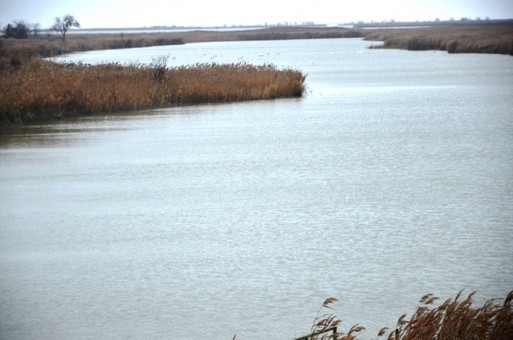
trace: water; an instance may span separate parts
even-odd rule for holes
[[[169,65],[202,62],[271,62],[307,72],[308,93],[304,98],[221,105],[204,105],[86,118],[18,129],[1,135],[0,149],[0,339],[115,339],[128,338],[231,339],[235,333],[238,339],[289,339],[306,334],[323,300],[330,295],[341,300],[334,312],[344,320],[343,330],[358,322],[367,327],[366,338],[373,338],[380,327],[393,326],[400,314],[413,312],[421,295],[431,292],[445,300],[460,291],[478,291],[477,301],[504,297],[513,287],[513,118],[513,59],[505,55],[451,55],[441,52],[414,52],[366,49],[370,43],[354,39],[211,43],[67,55],[68,60],[134,62],[150,62],[156,56],[169,55]]]

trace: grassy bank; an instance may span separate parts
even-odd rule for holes
[[[101,112],[125,111],[179,105],[219,102],[229,102],[302,96],[304,77],[300,71],[287,69],[278,69],[271,65],[254,66],[245,63],[224,65],[216,64],[202,64],[172,68],[168,68],[162,63],[148,66],[135,64],[130,65],[108,64],[102,65],[58,64],[34,58],[23,63],[19,68],[4,73],[0,78],[0,121],[4,124],[24,123]]]
[[[483,25],[449,26],[396,29],[370,29],[365,35],[365,40],[383,41],[383,44],[374,47],[386,48],[403,49],[414,51],[425,50],[442,50],[451,53],[483,53],[506,54],[513,55],[513,24]]]

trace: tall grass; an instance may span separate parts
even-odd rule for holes
[[[378,338],[385,338],[389,340],[451,340],[455,339],[468,340],[513,340],[513,290],[509,293],[502,304],[498,304],[493,300],[489,300],[482,306],[473,307],[473,299],[475,292],[463,299],[461,290],[454,299],[449,298],[439,306],[433,307],[434,302],[439,299],[431,294],[424,295],[420,300],[418,308],[409,320],[405,314],[399,317],[395,329],[382,328],[377,335]],[[331,312],[320,313],[338,300],[330,296],[323,303],[313,323],[310,335],[297,339],[320,340],[332,339],[345,340],[356,340],[366,329],[360,325],[355,325],[346,333],[331,330],[340,328],[341,320]]]
[[[178,105],[220,102],[227,102],[302,96],[304,89],[304,77],[300,71],[288,69],[279,69],[272,65],[256,66],[244,63],[232,64],[199,64],[172,68],[168,68],[161,64],[147,65],[135,64],[123,65],[114,63],[99,65],[73,64],[58,64],[34,58],[22,63],[19,68],[5,72],[0,76],[0,123],[19,123],[91,113],[133,110]]]
[[[331,305],[339,300],[334,297],[327,297],[321,306],[313,322],[310,334],[304,337],[299,338],[295,340],[326,340],[330,339],[347,340],[351,340],[356,339],[357,335],[366,330],[364,326],[358,325],[353,325],[347,333],[338,331],[342,320],[336,317],[336,315],[331,312]]]

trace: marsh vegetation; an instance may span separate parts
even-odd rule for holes
[[[65,41],[54,36],[0,40],[0,122],[11,124],[81,114],[152,108],[162,106],[264,99],[302,96],[305,76],[298,70],[281,70],[269,65],[259,66],[244,64],[221,65],[217,64],[186,66],[170,69],[163,65],[109,64],[96,66],[81,64],[57,65],[38,58],[82,51],[182,44],[192,42],[250,40],[314,39],[329,38],[362,37],[368,40],[385,42],[378,48],[399,48],[411,50],[446,50],[451,53],[497,53],[513,55],[513,25],[508,23],[500,25],[446,26],[400,29],[350,29],[338,27],[277,27],[262,29],[231,31],[197,31],[135,34],[70,34]]]

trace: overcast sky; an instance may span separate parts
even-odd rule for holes
[[[84,28],[140,27],[161,25],[170,26],[202,26],[243,25],[314,22],[320,24],[336,24],[361,21],[380,21],[393,19],[397,21],[418,21],[439,19],[486,18],[496,19],[513,18],[513,0],[308,0],[257,0],[253,1],[233,0],[102,0],[0,0],[0,23],[2,27],[14,20],[21,19],[31,24],[38,23],[44,28],[50,27],[56,17],[72,13]]]

